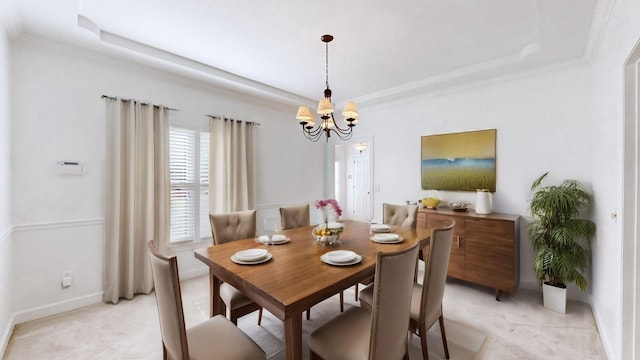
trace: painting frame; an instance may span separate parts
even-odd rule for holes
[[[488,129],[421,136],[421,184],[422,190],[475,191],[479,189],[486,189],[493,193],[496,189],[496,173],[497,153],[496,149],[497,129]]]

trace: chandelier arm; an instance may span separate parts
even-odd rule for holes
[[[335,119],[332,112],[331,114],[331,117],[333,121],[334,125],[334,128],[331,130],[333,130],[337,133],[345,134],[353,132],[352,131],[353,126],[349,126],[348,124],[346,128],[341,128],[335,120]]]
[[[318,141],[320,137],[323,132],[321,127],[319,127],[308,129],[304,124],[302,127],[303,133],[307,139],[311,140],[314,142]]]

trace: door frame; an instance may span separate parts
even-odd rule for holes
[[[374,196],[374,140],[373,136],[368,138],[363,138],[351,139],[345,142],[332,144],[331,149],[331,162],[330,166],[332,175],[330,179],[331,183],[331,193],[334,197],[336,196],[335,189],[335,182],[336,176],[335,172],[336,152],[336,146],[353,146],[360,143],[368,143],[368,148],[364,151],[368,153],[369,159],[369,167],[370,177],[369,192],[371,208],[371,217],[372,219],[375,213],[374,204],[375,197]]]
[[[623,137],[624,141],[623,156],[622,212],[622,300],[621,317],[622,321],[621,342],[621,354],[623,359],[635,359],[638,355],[638,347],[640,343],[640,331],[638,327],[640,323],[640,288],[636,283],[636,279],[640,278],[640,266],[637,262],[640,260],[638,238],[639,230],[638,215],[638,208],[640,201],[638,190],[640,185],[637,170],[640,166],[640,156],[638,146],[640,134],[638,130],[640,121],[640,39],[634,47],[624,65],[624,122]]]

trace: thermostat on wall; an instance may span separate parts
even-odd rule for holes
[[[57,161],[57,173],[63,175],[83,175],[84,171],[84,167],[82,163],[75,161]]]

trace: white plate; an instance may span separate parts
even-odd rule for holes
[[[240,251],[235,253],[235,258],[241,261],[250,262],[258,261],[264,258],[268,253],[269,252],[265,249],[261,249],[255,248],[256,249],[251,249]]]
[[[261,236],[256,240],[259,242],[266,245],[275,245],[287,243],[291,240],[290,239],[286,237],[283,239],[278,238],[278,239],[271,238],[271,239],[267,236]]]
[[[377,234],[373,235],[373,239],[374,239],[377,241],[393,241],[398,239],[399,237],[399,235],[394,233],[386,233],[384,234]]]
[[[324,254],[324,257],[329,260],[335,263],[342,263],[351,262],[356,259],[357,255],[355,252],[347,250],[334,250],[336,251],[331,251]]]
[[[238,264],[249,265],[260,264],[268,261],[272,259],[272,255],[271,253],[267,253],[265,257],[260,259],[256,261],[244,261],[237,258],[236,255],[232,255],[231,258],[232,261]]]
[[[389,225],[385,224],[373,224],[370,226],[370,230],[374,232],[386,232],[391,231],[391,229]]]
[[[344,266],[353,265],[361,262],[362,261],[362,257],[360,255],[356,255],[356,258],[349,262],[334,262],[327,258],[325,253],[325,255],[321,256],[321,261],[322,261],[328,264],[338,266]]]
[[[378,243],[387,243],[385,244],[399,243],[403,241],[404,239],[398,235],[396,234],[375,234],[375,235],[371,237],[371,240]]]

